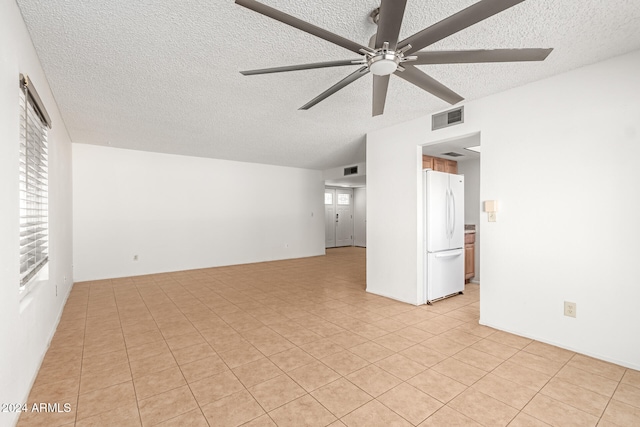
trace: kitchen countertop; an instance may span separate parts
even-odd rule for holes
[[[476,232],[476,225],[472,224],[465,224],[465,234],[477,233]]]

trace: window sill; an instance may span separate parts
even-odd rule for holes
[[[41,268],[39,272],[24,285],[25,286],[20,287],[19,294],[20,305],[19,309],[20,315],[24,312],[34,299],[36,291],[45,283],[49,282],[49,263]]]

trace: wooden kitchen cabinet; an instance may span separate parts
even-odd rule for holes
[[[445,167],[445,172],[453,174],[457,174],[458,170],[458,166],[456,161],[448,160],[446,160]]]
[[[447,160],[433,157],[433,170],[442,172],[446,172],[446,168]]]
[[[422,157],[422,169],[429,169],[437,171],[455,174],[459,173],[458,172],[458,166],[456,161],[424,155]]]
[[[466,233],[465,236],[465,246],[464,250],[465,260],[465,283],[469,283],[470,279],[475,276],[475,233]]]
[[[422,169],[433,169],[433,157],[427,156],[428,155],[423,155],[422,162]]]

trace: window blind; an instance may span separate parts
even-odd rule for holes
[[[48,219],[48,157],[47,124],[42,112],[43,108],[34,101],[28,78],[24,77],[21,81],[22,90],[21,95],[20,141],[19,176],[20,236],[20,286],[22,287],[48,262],[48,244],[49,240]],[[36,93],[35,97],[39,100]]]

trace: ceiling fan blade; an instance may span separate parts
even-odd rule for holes
[[[504,49],[482,50],[442,51],[434,51],[418,52],[414,54],[418,59],[409,63],[412,65],[441,64],[470,63],[508,62],[531,61],[544,61],[554,48],[526,48],[524,49]]]
[[[360,78],[369,73],[368,67],[364,66],[357,70],[322,93],[316,97],[306,104],[299,108],[301,110],[307,110],[330,96]]]
[[[254,0],[235,0],[235,3],[271,18],[296,28],[350,50],[356,53],[360,53],[360,49],[364,49],[365,46],[347,39],[304,21],[273,8],[260,3]]]
[[[406,63],[402,66],[406,69],[401,72],[396,72],[395,75],[415,85],[441,99],[453,105],[463,100],[464,98],[415,67]]]
[[[395,50],[397,43],[407,0],[382,0],[379,13],[378,29],[376,39],[375,48],[381,48],[384,42],[388,42],[390,50]]]
[[[383,115],[390,76],[391,75],[382,76],[374,75],[373,84],[373,99],[372,116]]]
[[[401,41],[398,45],[402,48],[409,44],[412,46],[405,54],[407,55],[420,50],[464,29],[520,3],[525,0],[482,0],[441,21]]]
[[[362,65],[361,59],[357,59],[355,60],[349,60],[333,61],[286,66],[253,70],[241,71],[240,73],[244,75],[254,75],[284,72],[302,70],[323,68],[353,65]]]

